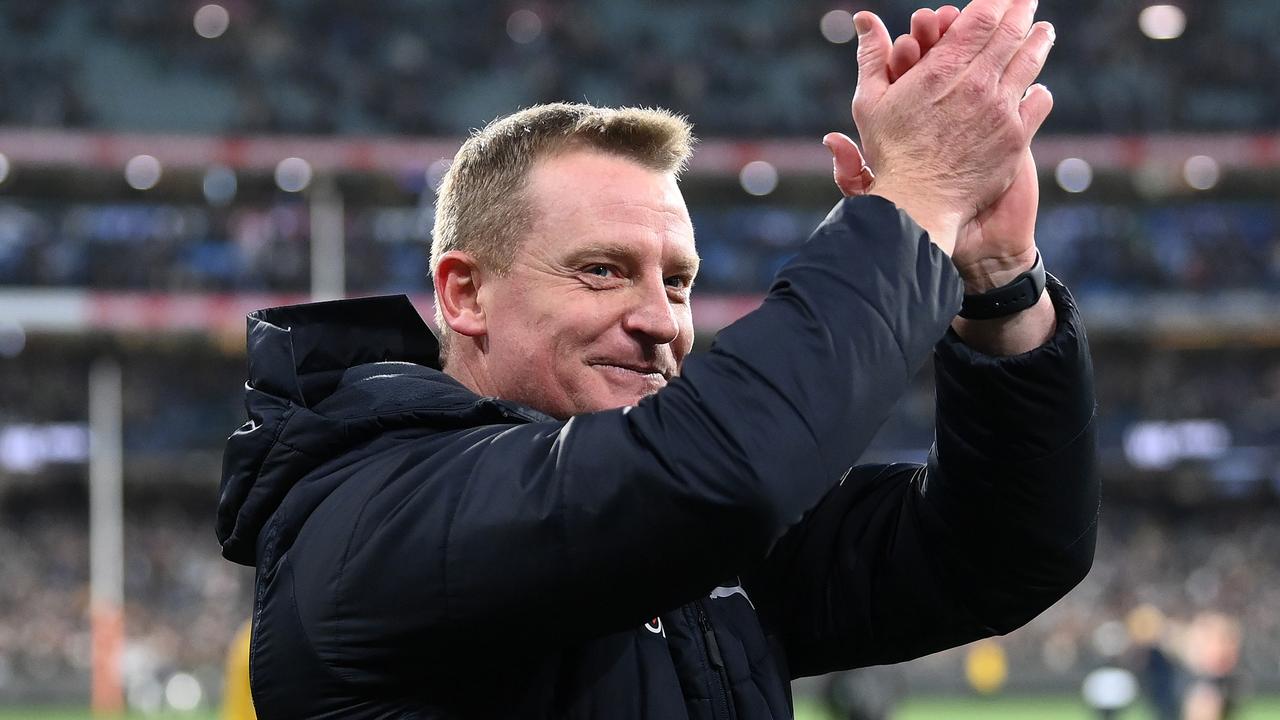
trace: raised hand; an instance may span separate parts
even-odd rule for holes
[[[963,12],[947,9],[917,13],[910,38],[892,44],[880,18],[864,11],[855,18],[860,32],[858,91],[854,100],[854,115],[877,175],[872,192],[885,196],[912,214],[947,252],[961,252],[960,260],[980,257],[966,250],[977,242],[968,228],[956,244],[960,227],[988,210],[1020,174],[1028,142],[1052,106],[1051,97],[1040,85],[1023,94],[1042,67],[1052,41],[1052,27],[1045,23],[1032,24],[1035,0],[975,0]],[[873,180],[854,145],[839,135],[825,138],[836,157],[836,180],[846,192]]]
[[[898,37],[893,43],[889,63],[890,83],[894,82],[918,63],[923,56],[946,32],[961,12],[957,7],[948,5],[937,10],[921,9],[911,16],[911,32]],[[876,177],[856,144],[847,134],[834,132],[823,137],[823,142],[833,154],[833,173],[836,184],[845,196],[850,197],[869,193]]]
[[[1034,229],[1038,204],[1038,184],[1034,160],[1028,148],[1012,183],[1002,195],[960,229],[952,257],[969,287],[969,292],[978,292],[1000,285],[1032,264],[1035,258]],[[912,15],[910,32],[899,37],[893,43],[888,64],[891,82],[895,82],[910,71],[946,34],[961,12],[953,6],[944,6],[938,10],[922,9]],[[875,177],[855,143],[842,133],[830,133],[823,141],[833,152],[835,182],[846,196],[869,193]]]
[[[910,32],[899,37],[894,41],[889,66],[891,81],[895,81],[917,64],[924,54],[936,44],[960,15],[960,10],[954,6],[948,5],[940,8],[936,11],[925,8],[916,11],[911,18]]]

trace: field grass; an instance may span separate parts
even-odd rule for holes
[[[916,699],[905,702],[894,716],[894,720],[1096,720],[1098,715],[1086,709],[1078,699],[1063,697],[1010,697],[988,698],[962,697]],[[1248,698],[1232,720],[1280,720],[1280,697]],[[834,720],[817,707],[798,705],[796,720]],[[1137,706],[1117,716],[1119,720],[1152,720],[1153,716],[1143,706]]]
[[[991,699],[964,697],[915,699],[905,703],[895,715],[893,720],[1095,720],[1097,716],[1084,708],[1077,699],[1058,697],[1007,697]],[[99,720],[83,709],[0,708],[0,720]],[[1280,720],[1280,697],[1249,698],[1233,720]],[[218,720],[218,714],[210,709],[187,713],[167,713],[155,715],[132,714],[121,716],[119,720]],[[813,705],[798,703],[796,720],[835,720]],[[1151,715],[1140,706],[1120,715],[1118,720],[1151,720]]]

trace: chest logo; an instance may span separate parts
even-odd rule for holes
[[[753,610],[755,609],[754,604],[749,597],[740,583],[732,586],[721,586],[716,588],[711,592],[710,597],[714,599],[719,598],[727,598],[736,595],[740,595],[746,600]]]
[[[666,638],[665,628],[660,617],[656,616],[651,620],[643,625],[645,629],[654,634],[660,635],[664,638]]]

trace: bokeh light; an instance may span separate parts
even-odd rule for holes
[[[154,156],[143,154],[131,158],[125,166],[125,178],[128,185],[136,190],[147,190],[152,188],[159,182],[162,172],[161,164]]]
[[[193,22],[195,30],[200,36],[209,39],[216,39],[225,33],[229,26],[230,20],[229,12],[222,6],[217,4],[208,4],[199,8],[194,15]]]
[[[202,191],[206,199],[211,205],[220,206],[227,205],[234,197],[238,188],[237,178],[233,170],[224,166],[216,165],[207,169],[204,175],[202,183]]]
[[[0,319],[0,357],[13,358],[20,354],[26,345],[26,332],[22,325],[12,320]]]
[[[529,9],[521,9],[512,12],[507,21],[506,27],[507,33],[511,40],[519,44],[526,44],[534,42],[542,33],[542,21],[538,14]]]
[[[203,695],[202,688],[198,680],[190,674],[183,672],[174,674],[166,683],[164,692],[165,700],[169,706],[176,710],[185,712],[193,710],[200,705]]]
[[[1083,193],[1091,186],[1093,179],[1093,170],[1088,162],[1079,158],[1067,158],[1059,163],[1055,172],[1055,178],[1059,186],[1068,193]]]
[[[844,44],[850,42],[857,35],[852,14],[845,10],[838,9],[830,11],[823,15],[820,22],[820,29],[823,36],[827,41],[837,44]]]
[[[1187,22],[1185,12],[1180,8],[1173,5],[1162,4],[1149,6],[1143,9],[1139,15],[1139,26],[1144,35],[1152,39],[1161,40],[1169,40],[1178,38],[1184,33]]]
[[[306,160],[296,157],[291,157],[283,160],[276,167],[274,177],[277,186],[283,191],[293,193],[300,192],[308,187],[313,177],[313,172],[311,166]]]
[[[764,196],[773,192],[777,188],[779,177],[776,168],[766,161],[758,160],[747,163],[740,172],[739,179],[742,188],[748,193],[755,196]]]
[[[1198,155],[1190,158],[1184,163],[1183,175],[1188,185],[1197,190],[1209,190],[1216,186],[1221,178],[1221,169],[1219,164],[1214,158],[1203,155]]]
[[[1089,707],[1111,713],[1125,708],[1136,699],[1138,692],[1138,683],[1133,673],[1124,668],[1104,667],[1093,671],[1086,676],[1082,686],[1082,694]],[[1109,714],[1105,717],[1114,717]]]

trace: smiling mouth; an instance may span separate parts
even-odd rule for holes
[[[665,384],[670,379],[670,374],[655,367],[633,366],[608,363],[592,363],[592,365],[625,378],[637,378]]]

